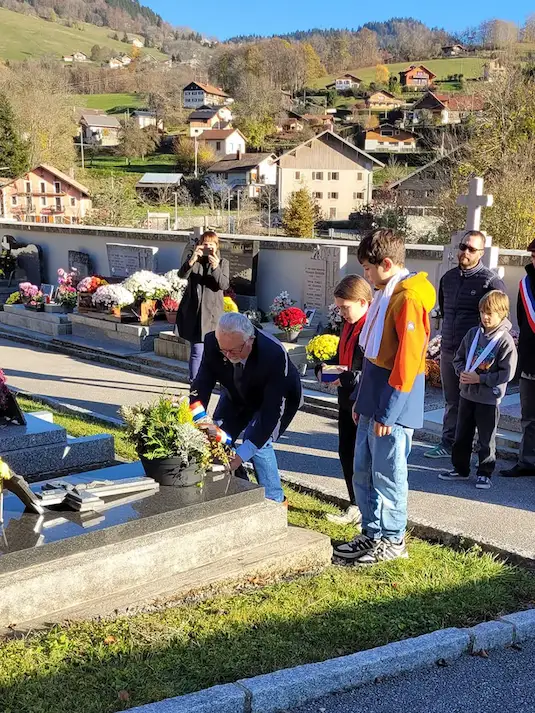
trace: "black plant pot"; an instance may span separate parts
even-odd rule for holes
[[[191,465],[185,468],[181,459],[172,457],[163,459],[154,459],[150,460],[140,455],[140,459],[145,471],[146,475],[152,478],[162,486],[167,486],[184,487],[197,485],[203,480],[204,474],[197,465]]]

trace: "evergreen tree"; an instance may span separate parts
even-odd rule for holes
[[[306,187],[292,193],[289,199],[288,205],[284,212],[283,221],[283,227],[288,235],[294,237],[303,237],[310,238],[314,236],[315,225],[320,218],[320,213],[319,208]]]
[[[10,104],[6,96],[0,93],[0,167],[2,175],[15,178],[21,175],[29,168],[28,163],[28,153],[26,145],[21,139],[18,134],[15,122],[15,118]]]

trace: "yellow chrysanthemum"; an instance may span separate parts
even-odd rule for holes
[[[224,296],[224,311],[227,312],[239,312],[238,306],[236,304],[232,298],[228,296]]]
[[[306,347],[307,357],[311,360],[319,362],[324,362],[334,357],[337,352],[339,341],[339,337],[335,335],[327,334],[315,336]]]

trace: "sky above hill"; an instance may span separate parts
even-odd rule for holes
[[[173,0],[143,0],[148,5],[173,25],[190,27],[206,35],[225,39],[232,36],[244,34],[269,35],[313,28],[348,27],[356,28],[367,21],[382,21],[397,16],[412,16],[430,26],[441,26],[452,32],[477,24],[486,19],[498,18],[522,23],[527,15],[535,11],[535,6],[527,0],[515,0],[505,5],[497,0],[451,0],[444,2],[421,4],[412,8],[391,0],[384,0],[381,4],[367,3],[357,4],[349,0],[339,0],[336,4],[322,0],[301,0],[291,3],[286,0],[271,0],[267,3],[225,3],[220,0],[206,0],[200,5],[193,3],[178,3]]]

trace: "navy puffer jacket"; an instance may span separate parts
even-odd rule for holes
[[[501,278],[494,272],[480,263],[470,270],[462,270],[458,267],[451,269],[442,276],[439,287],[439,308],[443,318],[441,350],[454,355],[467,332],[479,324],[479,301],[488,292],[495,289],[506,292],[505,286]]]

